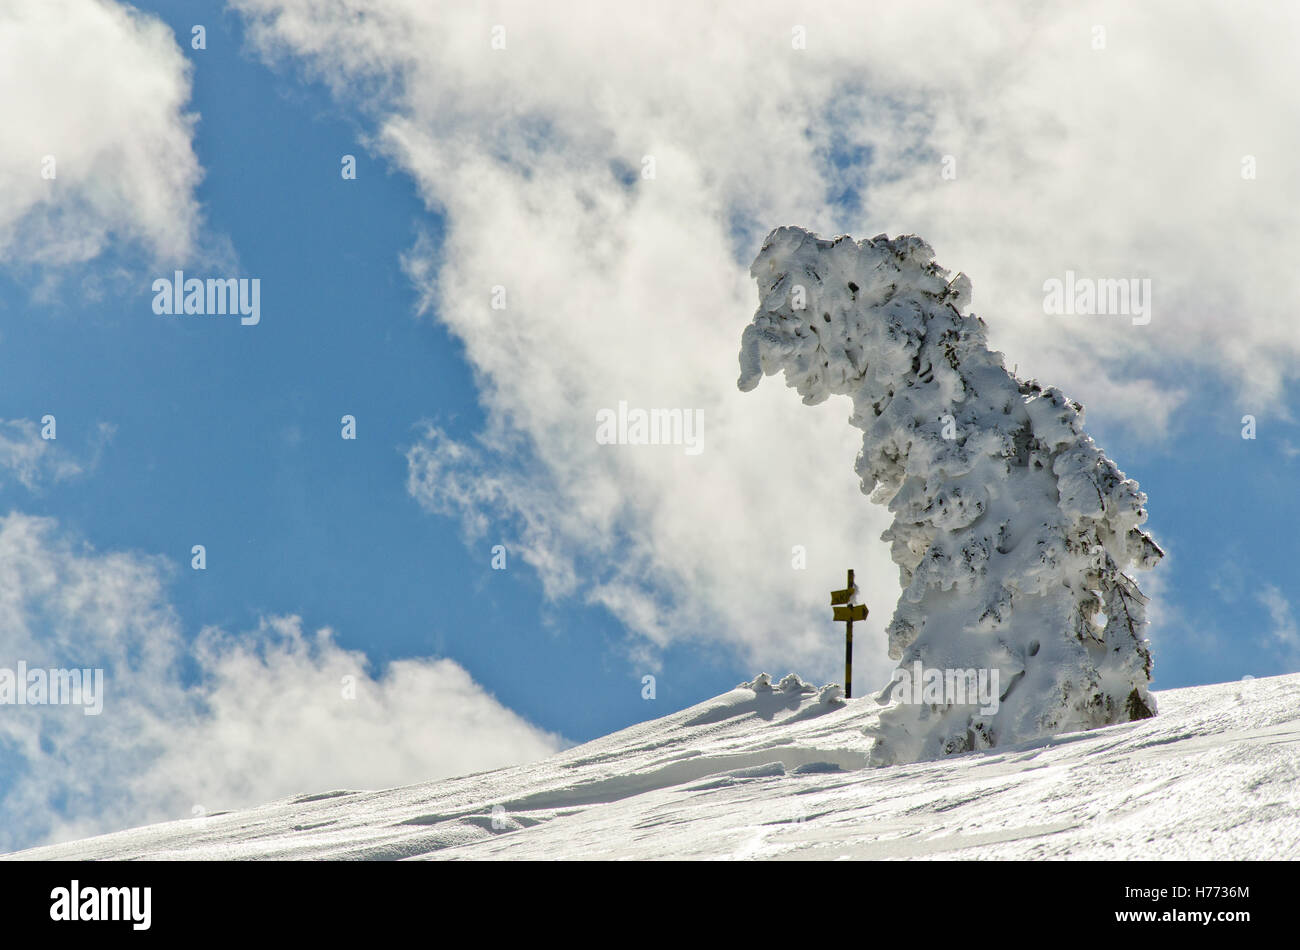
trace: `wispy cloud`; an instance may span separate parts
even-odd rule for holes
[[[39,492],[46,486],[84,475],[97,467],[103,449],[114,432],[114,426],[101,422],[93,431],[89,457],[77,459],[55,439],[43,438],[42,427],[30,419],[0,420],[0,488],[4,487],[7,476],[22,484],[28,491]]]
[[[20,659],[31,668],[99,668],[105,671],[103,713],[92,717],[70,706],[0,706],[0,851],[332,788],[391,787],[537,759],[563,746],[562,740],[533,726],[495,700],[456,663],[446,659],[405,659],[372,670],[362,652],[341,648],[328,628],[308,633],[298,617],[272,617],[238,635],[209,627],[191,647],[164,592],[169,565],[158,559],[123,552],[97,553],[46,520],[13,513],[0,519],[0,665],[13,670]]]
[[[1279,588],[1271,584],[1266,584],[1257,596],[1259,601],[1268,611],[1272,626],[1267,635],[1273,646],[1282,650],[1292,660],[1300,659],[1300,630],[1292,605]]]

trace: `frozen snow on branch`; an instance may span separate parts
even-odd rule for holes
[[[883,764],[927,759],[1155,715],[1155,703],[1148,691],[1152,661],[1145,631],[1145,599],[1126,571],[1154,566],[1164,553],[1144,530],[1146,497],[1083,431],[1083,407],[1057,389],[1018,379],[1005,369],[1002,354],[988,349],[984,320],[962,312],[970,300],[971,282],[936,265],[932,248],[917,236],[822,239],[799,227],[781,227],[770,233],[751,269],[762,301],[741,339],[739,388],[745,392],[779,371],[809,406],[843,394],[854,402],[850,423],[865,433],[856,466],[863,492],[895,514],[885,534],[904,589],[887,630],[889,653],[905,669],[920,661],[926,670],[997,669],[1003,692],[995,713],[983,713],[976,704],[911,703],[887,690],[872,761]]]

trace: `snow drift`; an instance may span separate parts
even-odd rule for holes
[[[770,233],[751,269],[762,301],[741,339],[739,388],[748,392],[766,375],[781,373],[809,406],[839,393],[853,399],[850,423],[864,432],[856,467],[864,493],[896,516],[882,539],[889,542],[904,590],[887,629],[889,653],[903,671],[985,671],[1000,689],[992,708],[959,694],[897,690],[898,680],[884,691],[873,764],[910,762],[1153,716],[1156,704],[1148,690],[1153,659],[1144,635],[1146,600],[1126,571],[1154,566],[1164,553],[1144,530],[1146,497],[1083,431],[1083,407],[1057,389],[1018,379],[987,345],[984,320],[962,311],[970,301],[970,281],[936,265],[932,248],[917,236],[822,239],[799,227],[782,227]]]
[[[524,860],[853,859],[1295,860],[1300,848],[1300,674],[1160,692],[1161,717],[925,763],[870,769],[864,733],[887,711],[868,698],[842,700],[791,675],[778,682],[765,675],[702,703],[577,746],[534,763],[388,790],[317,789],[254,808],[203,815],[17,853],[8,860],[345,860],[520,859]]]

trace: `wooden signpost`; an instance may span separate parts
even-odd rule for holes
[[[852,638],[853,624],[855,620],[866,620],[869,609],[864,605],[856,603],[858,590],[854,582],[854,571],[850,568],[847,573],[847,584],[845,589],[831,591],[831,604],[833,608],[833,621],[837,622],[842,621],[846,622],[845,676],[844,689],[846,698],[851,698],[852,670]]]

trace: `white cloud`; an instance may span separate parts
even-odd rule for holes
[[[202,174],[191,143],[194,118],[183,111],[190,95],[190,67],[166,24],[131,7],[106,0],[12,0],[0,7],[0,87],[10,91],[0,127],[0,259],[12,264],[67,265],[95,258],[112,240],[133,240],[161,259],[183,258],[194,242],[198,213],[193,191]],[[55,178],[46,178],[50,157]]]
[[[1280,589],[1271,584],[1266,584],[1257,596],[1258,600],[1268,611],[1273,628],[1268,632],[1269,639],[1286,653],[1289,659],[1300,657],[1300,630],[1290,602],[1286,598]]]
[[[42,426],[29,419],[0,420],[0,490],[6,485],[6,474],[23,485],[28,491],[39,492],[44,486],[84,475],[97,466],[103,449],[115,430],[111,424],[100,423],[93,432],[90,458],[78,461],[62,448],[57,439],[42,438]]]
[[[82,473],[81,466],[56,450],[54,442],[42,439],[39,426],[31,420],[16,419],[12,420],[0,420],[0,488],[4,485],[3,475],[7,473],[31,491],[46,481],[60,481]]]
[[[203,630],[193,651],[184,641],[179,620],[164,596],[165,562],[126,553],[97,553],[60,532],[52,521],[13,513],[0,521],[0,667],[13,670],[21,659],[31,668],[104,668],[104,712],[94,717],[73,706],[0,706],[0,756],[6,781],[0,782],[0,851],[192,814],[194,807],[215,811],[323,789],[391,787],[537,759],[561,747],[561,739],[538,729],[498,703],[462,667],[447,659],[406,659],[371,672],[363,654],[340,647],[329,630],[305,633],[298,617],[269,618],[258,630],[236,637],[216,629]]]
[[[758,663],[797,662],[811,675],[836,673],[824,589],[856,566],[872,607],[869,677],[885,672],[879,631],[899,588],[879,533],[890,519],[859,496],[850,468],[855,439],[834,403],[811,412],[773,383],[743,397],[734,390],[739,335],[757,299],[746,268],[770,227],[795,223],[831,233],[919,232],[938,249],[940,263],[973,278],[976,309],[1022,375],[1037,376],[1146,438],[1175,429],[1190,366],[1223,382],[1259,412],[1283,412],[1283,385],[1300,367],[1300,327],[1287,317],[1290,249],[1300,243],[1300,181],[1283,172],[1300,130],[1276,117],[1294,112],[1296,91],[1285,83],[1300,10],[1264,3],[1187,10],[1175,3],[976,7],[968,3],[674,4],[551,7],[529,3],[437,8],[416,0],[233,0],[268,55],[296,55],[348,105],[360,101],[375,119],[375,145],[415,179],[428,205],[446,216],[443,243],[419,243],[406,259],[430,309],[463,343],[490,420],[480,444],[459,453],[440,435],[412,449],[412,491],[430,509],[460,513],[479,531],[485,520],[515,522],[519,543],[554,589],[604,604],[654,644],[691,636],[736,644]],[[703,409],[706,451],[693,459],[663,448],[595,445],[594,413],[624,400],[635,406]],[[1149,326],[1121,317],[1051,317],[1043,313],[1043,282],[1068,270],[1094,277],[1150,277],[1153,296]],[[792,545],[808,547],[809,571],[791,570]],[[507,288],[508,309],[489,307],[492,286]],[[1257,157],[1258,178],[1242,179],[1242,156]],[[955,156],[957,179],[941,178],[943,156]],[[791,48],[794,26],[806,28],[807,49]],[[492,27],[504,26],[505,49],[491,49]],[[1106,48],[1093,49],[1095,24],[1106,27]],[[655,178],[639,177],[645,155],[654,157]]]

